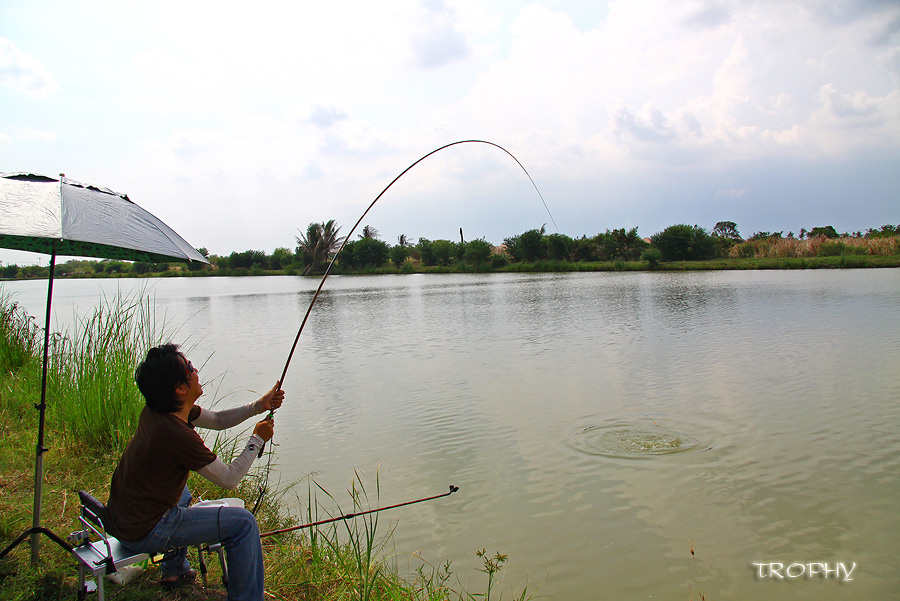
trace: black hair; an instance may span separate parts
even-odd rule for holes
[[[180,410],[182,405],[176,394],[175,390],[180,384],[189,383],[185,360],[177,345],[171,343],[149,349],[145,359],[137,368],[135,372],[135,380],[149,408],[158,413],[174,413]]]

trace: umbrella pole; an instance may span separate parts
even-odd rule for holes
[[[56,255],[54,242],[49,269],[49,279],[46,312],[40,404],[34,407],[39,410],[39,420],[38,441],[36,447],[35,482],[34,491],[33,524],[31,542],[31,562],[33,566],[39,563],[41,519],[41,511],[43,460],[43,455],[48,449],[44,447],[44,439],[47,377],[49,352],[49,340],[52,297]]]
[[[40,535],[44,535],[68,552],[73,552],[72,546],[51,531],[41,526],[41,509],[43,462],[43,454],[48,450],[43,445],[44,437],[46,399],[46,389],[49,353],[49,335],[53,282],[55,269],[56,245],[54,241],[49,272],[48,296],[46,314],[41,391],[41,402],[33,406],[40,411],[38,440],[36,452],[33,522],[33,527],[25,531],[13,542],[0,552],[0,560],[31,535],[31,560],[33,567],[39,563]]]

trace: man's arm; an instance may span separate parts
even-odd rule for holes
[[[250,438],[241,454],[234,459],[230,464],[226,465],[221,459],[217,458],[211,463],[196,471],[203,477],[217,485],[230,490],[235,488],[241,480],[248,472],[259,452],[259,449],[263,443],[263,439],[254,433]]]
[[[284,400],[284,391],[280,390],[280,383],[276,382],[275,386],[255,402],[246,405],[219,411],[213,411],[201,408],[199,416],[191,423],[196,426],[209,429],[221,430],[238,425],[250,417],[256,415],[279,408]]]
[[[256,401],[245,405],[218,411],[214,411],[203,408],[200,408],[200,415],[191,423],[199,427],[216,430],[221,430],[232,427],[241,423],[252,416],[263,412],[258,405],[260,401]]]
[[[226,465],[218,458],[205,466],[197,470],[197,473],[217,485],[230,490],[236,487],[249,470],[254,460],[259,454],[259,450],[263,443],[271,439],[274,433],[274,421],[267,418],[257,423],[253,434],[248,441],[243,451],[230,464]]]

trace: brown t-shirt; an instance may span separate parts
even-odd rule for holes
[[[191,424],[183,421],[174,414],[159,414],[145,406],[140,415],[135,435],[128,444],[113,475],[108,504],[108,530],[119,539],[132,542],[141,540],[147,536],[166,512],[179,502],[190,471],[202,469],[216,459],[216,455],[208,449]],[[199,416],[201,408],[194,406],[189,416],[190,423]]]

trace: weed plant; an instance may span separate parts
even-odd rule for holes
[[[697,601],[706,601],[707,595],[701,591],[700,583],[699,571],[696,564],[695,548],[692,540],[690,546],[691,561],[694,573],[694,581],[696,585],[697,593]],[[691,601],[694,600],[692,587],[689,584],[688,588]]]

